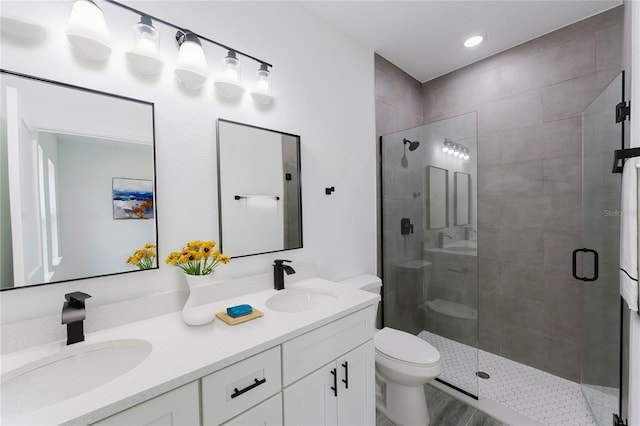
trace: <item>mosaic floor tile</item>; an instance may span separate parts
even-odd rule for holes
[[[523,364],[454,341],[423,330],[419,336],[439,350],[443,366],[443,373],[439,378],[472,394],[491,399],[542,424],[552,426],[597,426],[598,424],[583,395],[579,384]],[[611,424],[612,412],[606,407],[615,407],[615,389],[592,386],[587,391],[594,402],[591,408],[602,424]],[[476,371],[483,371],[490,375],[490,379],[480,379],[475,375]]]

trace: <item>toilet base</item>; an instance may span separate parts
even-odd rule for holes
[[[404,386],[389,382],[381,378],[376,371],[376,381],[380,391],[376,396],[376,408],[390,420],[398,425],[407,426],[425,426],[429,424],[430,419],[423,385],[417,386]]]

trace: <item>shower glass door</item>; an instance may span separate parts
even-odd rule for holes
[[[438,379],[473,396],[478,396],[478,382],[477,295],[477,134],[476,113],[472,112],[381,137],[383,312],[384,325],[409,332],[427,341],[439,351],[444,371]]]
[[[623,74],[620,74],[583,112],[582,242],[584,247],[597,253],[598,268],[596,273],[594,253],[584,253],[582,257],[582,277],[595,280],[584,282],[582,289],[582,313],[581,366],[582,374],[581,385],[583,393],[599,425],[611,425],[614,412],[619,414],[620,370],[620,347],[621,317],[619,287],[619,239],[620,221],[621,175],[612,173],[613,151],[622,147],[623,134],[622,123],[615,123],[615,107],[623,98]]]

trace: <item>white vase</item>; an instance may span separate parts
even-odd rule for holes
[[[191,326],[195,326],[207,324],[213,321],[215,314],[212,309],[200,306],[202,304],[199,296],[203,287],[211,284],[213,280],[213,275],[192,275],[184,274],[190,290],[190,294],[182,310],[182,317],[184,322]]]

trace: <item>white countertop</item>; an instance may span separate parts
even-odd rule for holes
[[[85,341],[74,345],[90,345],[101,342],[124,339],[143,339],[152,344],[153,350],[145,360],[127,373],[95,389],[65,401],[7,419],[2,418],[2,425],[90,424],[237,362],[349,314],[378,303],[380,297],[376,294],[354,289],[319,278],[310,278],[286,286],[291,288],[302,287],[324,288],[337,294],[336,302],[310,311],[290,313],[271,311],[265,305],[265,300],[278,292],[270,289],[209,304],[202,306],[215,312],[225,311],[226,307],[246,303],[263,312],[263,317],[230,327],[217,318],[210,324],[192,327],[182,322],[181,311],[85,335]],[[8,354],[2,357],[2,374],[42,358],[58,353],[66,348],[65,341]]]

